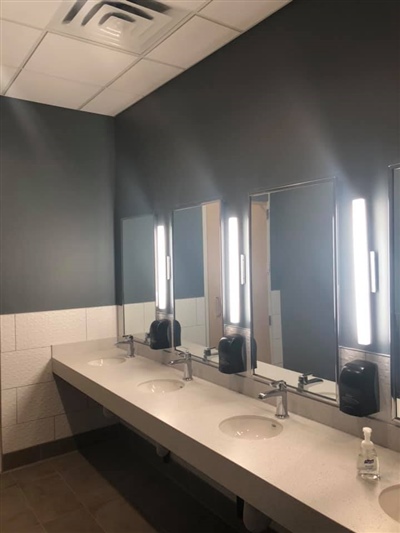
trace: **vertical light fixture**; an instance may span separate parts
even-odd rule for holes
[[[228,257],[229,261],[228,265],[229,279],[229,316],[231,324],[238,324],[240,321],[240,279],[239,256],[239,244],[238,221],[238,217],[230,217],[228,220],[228,244],[229,250]]]
[[[370,300],[370,287],[369,264],[368,241],[366,203],[365,199],[358,198],[352,201],[353,229],[353,252],[356,311],[357,335],[359,345],[369,345],[371,342],[371,323]]]
[[[157,301],[157,306],[159,310],[166,310],[167,281],[166,251],[165,229],[164,225],[158,225],[157,228]]]

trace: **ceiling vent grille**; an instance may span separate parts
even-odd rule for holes
[[[59,33],[65,34],[105,45],[114,47],[137,54],[141,54],[145,52],[171,30],[189,14],[186,10],[169,6],[156,0],[75,0],[75,2],[66,2],[62,4],[47,29]]]

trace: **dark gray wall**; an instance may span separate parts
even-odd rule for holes
[[[175,211],[173,215],[173,238],[174,298],[178,299],[204,297],[204,273],[203,240],[202,206],[194,207]]]
[[[300,372],[313,372],[316,376],[335,381],[336,342],[334,291],[333,219],[334,213],[334,193],[333,184],[328,182],[305,187],[294,188],[271,194],[270,209],[271,289],[280,291],[281,301],[281,315],[284,368]]]
[[[114,180],[114,142],[113,119],[106,117],[1,97],[1,261],[0,312],[4,314],[107,305],[115,304],[114,277],[113,222]]]
[[[363,196],[368,202],[371,248],[378,251],[380,260],[380,292],[373,297],[373,343],[369,349],[384,353],[389,351],[388,246],[387,227],[388,165],[400,162],[399,129],[399,41],[398,32],[400,3],[391,0],[334,2],[321,0],[295,0],[262,23],[117,117],[116,122],[117,169],[117,216],[121,217],[144,212],[163,211],[221,197],[226,201],[226,211],[248,215],[248,193],[283,185],[337,175],[339,182],[339,266],[340,288],[339,333],[342,345],[357,346],[352,266],[351,201],[354,197]],[[245,305],[249,309],[247,289]]]
[[[154,218],[152,214],[139,217],[134,217],[122,220],[122,250],[123,272],[123,300],[125,304],[132,303],[151,302],[155,302],[155,261],[154,238]]]

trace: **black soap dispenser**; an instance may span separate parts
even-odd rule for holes
[[[379,394],[378,371],[378,366],[374,363],[363,360],[355,360],[344,365],[339,378],[339,388],[340,410],[345,413],[354,416],[361,417],[370,415],[379,412]]]
[[[219,371],[226,374],[230,374],[244,372],[246,368],[245,338],[239,334],[233,334],[222,337],[218,344],[219,364]]]

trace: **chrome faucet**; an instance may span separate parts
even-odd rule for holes
[[[173,360],[168,363],[171,367],[172,366],[180,364],[184,364],[184,371],[183,380],[187,381],[191,381],[193,379],[192,374],[192,361],[190,352],[187,350],[184,352],[178,352],[181,356],[179,359]]]
[[[306,387],[313,384],[323,382],[323,379],[315,377],[309,380],[309,376],[312,376],[312,373],[305,373],[301,375],[300,375],[298,379],[298,391],[302,391],[306,390],[305,386]]]
[[[134,339],[132,335],[124,335],[123,338],[124,340],[119,341],[115,343],[115,346],[126,345],[130,346],[129,347],[128,354],[129,357],[134,357],[135,355]]]
[[[287,386],[286,382],[282,380],[278,380],[270,383],[270,384],[274,389],[258,395],[258,398],[262,400],[267,399],[273,397],[280,397],[280,400],[277,401],[276,407],[276,411],[275,416],[281,419],[288,417],[287,398]]]

